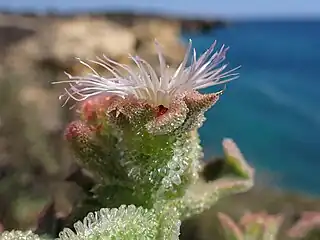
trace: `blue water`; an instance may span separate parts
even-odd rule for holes
[[[240,73],[241,77],[229,84],[227,90],[220,100],[206,115],[208,119],[200,130],[204,150],[207,157],[221,153],[221,140],[225,137],[231,137],[236,141],[249,162],[257,169],[258,174],[266,171],[277,177],[271,184],[289,189],[316,194],[320,194],[320,52],[320,22],[240,22],[205,35],[184,34],[183,39],[192,38],[194,47],[202,53],[216,38],[220,44],[224,43],[230,47],[227,61],[234,67],[241,65]],[[215,89],[205,89],[206,93]]]

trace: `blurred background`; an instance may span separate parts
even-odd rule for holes
[[[208,119],[200,130],[206,160],[221,155],[221,140],[225,137],[231,137],[237,142],[250,163],[258,170],[256,187],[248,193],[222,200],[215,208],[186,223],[182,235],[183,239],[210,239],[215,230],[212,226],[216,223],[216,211],[226,211],[236,218],[248,210],[255,211],[265,209],[272,213],[285,213],[289,225],[303,210],[320,211],[319,195],[320,191],[320,80],[318,72],[320,61],[320,2],[316,0],[303,1],[299,0],[263,1],[245,0],[241,1],[177,0],[148,1],[144,0],[122,0],[114,1],[90,0],[49,1],[41,0],[0,0],[0,229],[35,229],[40,215],[53,201],[55,216],[67,215],[77,199],[81,197],[81,190],[71,181],[65,181],[76,169],[72,155],[63,140],[63,129],[75,115],[67,107],[63,108],[57,98],[63,89],[51,85],[52,81],[65,79],[64,70],[74,74],[81,74],[86,70],[74,60],[75,56],[86,59],[105,54],[121,63],[129,63],[128,53],[137,54],[156,66],[157,62],[153,42],[155,38],[163,45],[168,63],[176,67],[184,54],[186,42],[191,39],[199,54],[205,50],[217,39],[219,47],[223,44],[230,46],[227,60],[231,67],[242,66],[240,70],[241,78],[229,84],[226,92],[221,99],[207,114]],[[215,89],[205,89],[209,92]]]

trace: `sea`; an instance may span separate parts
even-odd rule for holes
[[[240,78],[228,84],[225,92],[217,104],[206,113],[207,120],[199,131],[206,159],[222,154],[221,140],[226,137],[234,139],[240,148],[247,160],[257,170],[257,179],[261,176],[268,176],[264,184],[284,189],[316,195],[320,195],[320,21],[306,21],[246,21],[232,22],[227,26],[203,34],[189,33],[183,33],[183,42],[191,39],[199,54],[204,51],[217,39],[219,47],[224,44],[230,47],[227,56],[227,61],[231,68],[241,65]],[[212,92],[217,91],[217,87],[206,89],[202,92]]]

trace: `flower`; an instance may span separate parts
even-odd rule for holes
[[[202,89],[212,86],[226,83],[234,79],[238,78],[238,73],[234,73],[240,66],[225,72],[224,71],[229,64],[222,64],[226,58],[226,54],[229,48],[223,45],[218,51],[214,52],[216,41],[212,44],[210,48],[197,59],[196,52],[194,48],[191,54],[192,46],[192,42],[190,39],[185,56],[183,60],[173,75],[169,75],[169,69],[164,58],[161,47],[156,40],[155,43],[158,55],[160,66],[160,76],[158,76],[154,68],[145,60],[137,56],[129,56],[139,69],[135,72],[132,68],[127,65],[119,63],[103,55],[103,58],[97,57],[96,60],[88,60],[89,63],[95,64],[106,69],[113,75],[109,78],[102,76],[91,66],[86,62],[79,59],[80,63],[89,68],[91,73],[85,76],[73,76],[67,73],[69,80],[54,82],[54,84],[63,83],[69,84],[69,88],[65,88],[65,93],[58,98],[62,99],[65,98],[64,106],[71,98],[77,101],[83,101],[89,98],[100,94],[117,95],[124,98],[129,95],[133,95],[138,99],[144,100],[156,106],[163,106],[168,107],[174,98],[179,95],[183,95],[185,92]],[[191,64],[187,67],[190,56],[191,56]]]

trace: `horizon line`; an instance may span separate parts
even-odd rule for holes
[[[109,13],[116,14],[129,14],[150,15],[162,17],[175,17],[188,19],[190,18],[194,18],[202,20],[220,20],[224,21],[233,20],[296,20],[320,20],[320,16],[316,14],[312,15],[296,14],[280,14],[278,13],[273,15],[271,14],[258,14],[256,15],[248,14],[230,15],[214,13],[184,13],[181,11],[174,11],[158,9],[148,8],[135,9],[129,8],[120,7],[116,8],[115,7],[111,8],[106,7],[104,8],[98,7],[82,8],[64,9],[60,9],[52,7],[48,7],[45,9],[37,9],[33,7],[18,8],[6,7],[0,7],[0,13],[9,14],[24,14],[47,15],[62,15],[93,14],[105,14]]]

